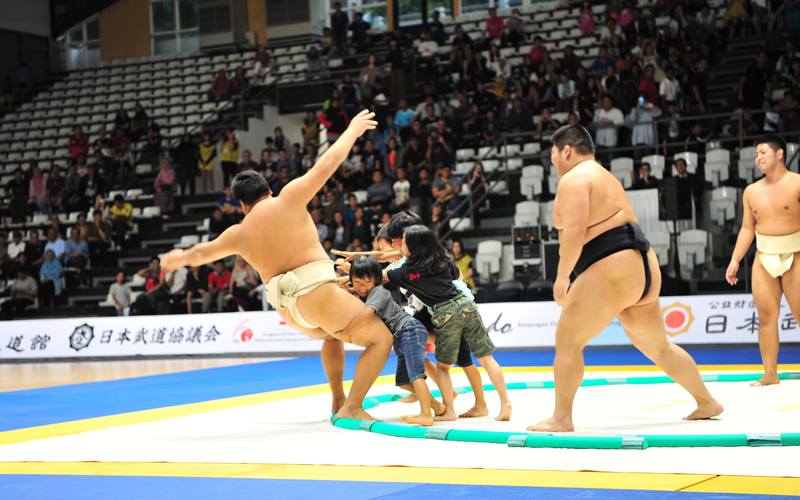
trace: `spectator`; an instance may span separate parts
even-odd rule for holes
[[[740,82],[739,88],[738,101],[743,107],[748,107],[752,109],[758,109],[771,107],[768,99],[771,99],[772,92],[769,74],[765,66],[768,60],[768,56],[765,50],[760,50],[755,60],[754,64],[749,67]]]
[[[370,210],[374,213],[378,213],[386,209],[393,199],[394,195],[392,185],[384,180],[383,173],[379,170],[374,170],[371,177],[374,182],[367,189],[367,197]]]
[[[207,94],[207,97],[210,102],[216,102],[228,99],[228,94],[230,85],[224,69],[220,69],[215,77]]]
[[[305,173],[312,169],[316,163],[317,155],[316,149],[310,145],[306,147],[306,154],[304,154],[300,163],[300,168],[301,172]],[[277,172],[276,170],[272,176],[273,177],[267,176],[265,172],[265,178],[271,183],[277,176]]]
[[[124,161],[119,163],[117,174],[111,187],[112,189],[126,191],[133,188],[137,185],[137,179],[130,164]]]
[[[696,212],[702,212],[702,206],[698,203],[703,191],[702,181],[694,174],[687,173],[686,168],[687,168],[685,160],[679,159],[675,161],[675,168],[677,172],[677,186],[678,206],[683,206],[694,201]]]
[[[745,36],[747,33],[747,27],[749,23],[749,15],[744,5],[744,0],[727,0],[727,9],[724,15],[724,22],[730,27],[729,37],[732,38],[737,36],[737,30],[740,36]],[[779,15],[782,8],[786,6],[786,1],[776,13],[776,15]]]
[[[438,10],[434,10],[431,15],[432,19],[428,24],[426,28],[426,33],[432,33],[432,39],[438,44],[445,44],[447,35],[446,36],[445,28],[444,24],[440,20],[440,14]]]
[[[508,29],[508,40],[517,51],[519,51],[520,44],[528,40],[525,30],[525,21],[521,18],[519,9],[516,8],[512,9],[510,17],[506,25]]]
[[[437,203],[432,207],[431,218],[429,225],[428,223],[429,228],[433,231],[440,237],[443,235],[443,231],[447,228],[443,224],[444,220],[446,216],[444,212],[444,204]]]
[[[24,180],[23,175],[23,171],[19,168],[14,169],[14,178],[9,181],[5,187],[6,196],[11,198],[9,205],[9,210],[11,217],[12,223],[20,223],[24,221],[26,216],[31,213],[28,204],[28,199],[30,191],[29,183]]]
[[[229,186],[236,173],[236,167],[239,155],[240,148],[240,144],[232,127],[225,130],[225,135],[220,140],[220,155],[223,177],[223,186]]]
[[[62,266],[53,249],[45,249],[45,259],[39,271],[39,278],[40,286],[38,290],[40,305],[41,308],[49,307],[54,310],[56,304],[57,298],[61,294],[63,271]]]
[[[198,266],[189,267],[189,272],[186,277],[186,291],[187,313],[192,315],[192,299],[199,295],[203,300],[208,288],[208,277],[204,274]]]
[[[289,168],[290,177],[294,178],[298,177],[300,173],[300,168],[294,158],[288,157],[286,152],[283,148],[278,151],[279,157],[278,161],[276,165],[278,169],[279,169],[285,166]]]
[[[154,203],[160,210],[162,214],[166,214],[171,213],[174,209],[174,196],[176,185],[176,179],[175,172],[171,167],[168,157],[161,160],[160,171],[154,182],[154,187],[156,190],[154,197]]]
[[[279,169],[279,176],[278,178],[271,187],[272,191],[273,197],[278,196],[283,188],[292,180],[289,174],[289,167],[284,167]]]
[[[35,229],[30,231],[30,241],[26,243],[24,254],[27,268],[32,271],[36,271],[32,274],[38,275],[38,270],[44,261],[45,257],[44,253],[46,241],[40,241],[38,230]]]
[[[16,278],[10,292],[11,299],[3,302],[1,308],[5,319],[9,320],[13,320],[15,315],[19,315],[24,313],[25,308],[33,304],[38,294],[38,287],[35,279],[28,275],[28,271],[23,265],[16,264]]]
[[[655,134],[655,124],[649,123],[660,117],[662,113],[658,107],[648,99],[646,93],[642,92],[636,107],[632,110],[629,119],[635,124],[632,128],[632,136],[631,140],[633,146],[648,145],[656,147]],[[646,154],[653,153],[650,150],[638,149],[633,151],[634,158],[638,163]]]
[[[251,160],[251,152],[248,150],[244,150],[242,154],[242,161],[238,165],[236,171],[237,174],[248,170],[259,170],[259,164]]]
[[[601,46],[599,53],[599,59],[594,62],[591,67],[590,72],[591,76],[599,77],[603,77],[606,73],[606,69],[609,65],[613,65],[613,61],[609,58],[609,49],[605,46]]]
[[[367,33],[371,26],[371,25],[363,20],[363,12],[356,12],[354,15],[353,21],[349,26],[349,28],[352,33],[352,40],[356,47],[356,54],[362,54],[366,52],[366,47],[369,41]]]
[[[561,127],[561,123],[557,120],[553,119],[548,108],[543,108],[537,127],[537,131],[542,138],[542,141],[547,141],[550,135]]]
[[[140,161],[142,161],[150,163],[152,168],[155,169],[155,165],[159,162],[160,154],[162,150],[162,145],[163,139],[160,133],[160,127],[155,123],[153,123],[150,128],[145,144],[141,151]]]
[[[595,113],[595,105],[598,101],[599,91],[597,83],[595,78],[590,77],[585,80],[585,84],[578,89],[575,109],[578,113],[580,118],[579,120],[582,125],[586,126],[593,121]]]
[[[108,216],[114,232],[114,238],[117,249],[122,249],[127,232],[133,227],[133,221],[132,208],[131,204],[124,201],[124,198],[120,193],[114,197],[114,204],[110,207]]]
[[[462,273],[463,277],[463,281],[471,290],[476,286],[472,278],[474,274],[474,270],[473,259],[465,251],[461,240],[454,240],[451,247],[451,254],[453,261]]]
[[[362,241],[372,241],[372,235],[369,222],[365,218],[364,208],[358,207],[355,212],[355,221],[351,225],[351,230],[353,242],[357,240]]]
[[[340,104],[338,99],[334,99],[328,109],[320,115],[319,121],[327,128],[327,135],[329,144],[333,144],[342,135],[349,125],[349,119],[347,114],[340,108]]]
[[[680,96],[681,90],[681,85],[675,78],[675,70],[673,66],[667,64],[666,69],[666,78],[660,83],[659,94],[661,98],[661,104],[666,108],[668,102],[673,101],[677,102]]]
[[[82,127],[76,125],[73,136],[69,138],[68,148],[73,164],[76,163],[78,155],[83,154],[85,156],[89,151],[90,146],[87,138],[82,134]]]
[[[642,163],[639,172],[641,177],[637,180],[633,171],[631,172],[631,176],[633,183],[631,190],[638,190],[658,188],[659,184],[658,179],[652,176],[651,175],[651,166],[647,163]]]
[[[131,140],[126,136],[123,129],[120,128],[115,131],[115,136],[112,141],[114,148],[115,155],[123,154],[125,160],[132,164],[133,164],[133,160],[129,156],[131,144]]]
[[[13,262],[18,262],[19,256],[25,254],[26,244],[22,239],[22,233],[19,231],[14,231],[12,238],[12,242],[8,244],[7,251],[7,258]],[[11,274],[3,272],[7,275]]]
[[[333,220],[333,224],[329,233],[333,238],[332,239],[333,248],[337,250],[344,250],[351,240],[351,228],[349,223],[345,221],[343,214],[338,211],[334,213]]]
[[[591,6],[590,1],[583,1],[579,16],[580,24],[580,30],[583,32],[584,36],[592,36],[594,32],[595,26],[594,14]]]
[[[6,75],[3,86],[3,93],[4,101],[8,110],[12,109],[14,101],[14,85],[10,75]]]
[[[251,76],[255,79],[259,78],[263,74],[265,74],[274,67],[270,54],[266,49],[266,45],[259,45],[258,47],[256,56],[254,62],[254,74]]]
[[[800,107],[798,107],[798,100],[793,93],[787,92],[784,96],[783,100],[775,106],[775,110],[779,112],[778,131],[783,134],[794,133],[800,131]]]
[[[143,269],[137,272],[139,276],[145,279],[145,293],[140,295],[134,303],[134,307],[140,311],[147,311],[149,305],[150,314],[159,313],[159,303],[167,299],[165,276],[165,271],[160,268],[160,258],[156,256],[151,257],[150,266]]]
[[[232,271],[228,290],[232,297],[232,302],[229,302],[228,311],[244,310],[245,311],[255,310],[255,306],[257,302],[256,295],[258,291],[257,287],[258,285],[253,268],[238,254],[235,259],[235,263]]]
[[[449,207],[450,211],[455,211],[459,203],[457,196],[461,191],[461,179],[458,177],[451,177],[451,171],[449,165],[444,165],[439,170],[439,175],[434,181],[432,187],[432,193],[435,198],[437,203]]]
[[[78,185],[77,192],[78,201],[74,205],[78,207],[81,211],[85,211],[90,208],[93,200],[99,195],[104,194],[104,184],[102,179],[97,172],[95,164],[88,166],[87,174],[80,178]]]
[[[102,212],[96,209],[93,213],[93,223],[87,225],[85,237],[88,245],[91,263],[93,267],[102,267],[104,261],[105,253],[110,246],[111,228],[109,224],[102,218]]]
[[[330,58],[337,57],[339,54],[337,49],[334,43],[332,31],[328,26],[323,27],[323,34],[320,40],[321,55],[326,58]]]
[[[320,243],[323,243],[328,236],[329,230],[328,226],[324,223],[322,211],[318,209],[311,210],[311,217],[316,227],[318,235],[318,239]]]
[[[120,269],[116,276],[116,282],[110,286],[109,292],[115,305],[117,316],[125,316],[129,315],[131,300],[131,294],[132,292],[129,284],[125,283],[125,275],[124,270]]]
[[[199,146],[199,160],[198,167],[201,173],[202,179],[202,187],[204,192],[215,191],[213,173],[215,166],[215,161],[217,154],[216,145],[212,142],[210,134],[206,133],[203,141]]]
[[[654,80],[655,68],[653,65],[648,65],[645,69],[645,73],[641,80],[638,90],[645,93],[647,100],[651,103],[657,103],[659,93],[658,88]]]
[[[408,208],[410,197],[410,190],[411,186],[409,180],[408,182],[406,171],[402,168],[398,168],[396,172],[397,178],[392,187],[394,192],[394,198],[390,206],[394,209],[404,210]]]
[[[214,211],[209,221],[209,227],[207,233],[209,237],[209,241],[213,241],[215,239],[231,225],[231,220],[224,215],[222,206],[217,206]]]
[[[453,39],[452,44],[454,48],[459,48],[463,49],[468,47],[472,47],[473,42],[470,36],[465,33],[461,25],[458,25]]]
[[[483,120],[482,133],[482,139],[484,144],[488,145],[492,145],[499,135],[501,127],[499,123],[495,118],[495,114],[493,109],[488,109],[485,120]]]
[[[424,41],[419,44],[417,48],[417,54],[420,65],[424,64],[427,69],[427,73],[430,74],[433,72],[433,67],[438,54],[438,43],[432,39],[432,35],[430,32],[426,32]]]
[[[709,36],[709,45],[711,45],[717,34],[717,25],[716,14],[712,11],[708,2],[704,1],[700,11],[697,15],[697,19],[698,23],[704,26]]]
[[[192,195],[195,195],[196,182],[196,178],[198,171],[198,148],[192,140],[190,134],[185,133],[179,145],[172,151],[172,158],[176,163],[177,185],[180,185],[181,194],[185,196],[187,193],[187,186]]]
[[[59,167],[54,165],[51,170],[51,176],[46,182],[46,187],[44,196],[39,199],[38,205],[41,212],[49,215],[52,212],[64,207],[64,200],[63,196],[66,185],[65,178],[61,177]]]
[[[493,8],[489,8],[489,17],[486,21],[486,30],[483,34],[487,34],[490,40],[490,44],[500,46],[503,42],[505,23],[502,18],[497,16],[497,9]]]
[[[172,305],[173,312],[181,304],[186,297],[187,278],[189,271],[187,267],[183,267],[172,272],[167,272],[165,276],[165,288],[168,292]]]
[[[569,78],[568,74],[562,73],[560,76],[560,82],[558,85],[558,95],[559,99],[556,106],[556,110],[559,112],[567,112],[573,109],[575,96],[575,82]]]
[[[530,110],[523,107],[523,101],[518,97],[516,97],[513,102],[513,110],[507,118],[507,128],[510,133],[520,133],[529,131],[532,127],[532,118]]]
[[[76,165],[70,165],[68,168],[67,175],[64,180],[65,184],[63,195],[63,205],[65,206],[67,213],[78,209],[80,198],[78,190],[81,179],[78,174]]]
[[[601,43],[611,46],[614,36],[622,37],[622,30],[618,25],[616,19],[612,18],[608,18],[604,26],[601,30]]]
[[[613,154],[607,152],[603,154],[604,149],[614,148],[617,146],[618,136],[617,127],[624,124],[624,116],[620,110],[612,106],[612,95],[604,94],[602,101],[602,108],[596,112],[594,121],[596,128],[596,137],[595,142],[598,152],[598,159],[602,162],[606,162],[610,167],[610,162],[613,158]]]
[[[348,195],[348,208],[343,212],[344,220],[347,224],[352,224],[356,221],[355,214],[356,210],[358,207],[358,202],[357,197],[353,194]]]
[[[402,149],[400,147],[396,138],[390,138],[384,156],[385,172],[392,178],[399,167],[400,168],[404,161]]]
[[[687,12],[686,17],[687,23],[685,28],[688,39],[696,48],[699,53],[706,56],[709,56],[708,33],[706,26],[700,23],[692,12]]]
[[[341,200],[337,199],[336,191],[330,189],[325,195],[325,204],[323,210],[323,216],[324,220],[328,220],[333,221],[335,212],[344,212],[345,208],[345,204]]]
[[[427,146],[424,150],[420,144],[418,139],[416,136],[412,136],[409,140],[409,144],[404,151],[403,160],[405,163],[405,167],[412,177],[427,163]]]
[[[129,136],[131,123],[129,118],[126,112],[123,108],[120,108],[117,113],[115,117],[114,124],[114,133],[116,137],[117,131],[121,131],[122,135],[127,138]]]
[[[96,174],[103,179],[104,183],[109,176],[113,176],[113,163],[111,160],[107,160],[105,156],[99,151],[95,155],[95,161],[92,165],[95,169]]]
[[[131,122],[129,137],[133,141],[138,141],[143,136],[148,133],[148,128],[149,118],[143,107],[140,103],[136,103],[135,108],[134,116]]]
[[[301,126],[301,131],[303,139],[303,148],[306,149],[310,146],[318,149],[320,142],[319,136],[320,132],[319,125],[320,123],[317,117],[313,111],[309,111]]]
[[[80,230],[74,227],[71,232],[71,239],[66,241],[65,246],[65,254],[64,265],[68,267],[73,267],[77,268],[77,277],[81,285],[86,284],[85,269],[89,259],[89,250],[86,241],[80,239]]]
[[[224,190],[224,196],[219,200],[218,205],[228,220],[233,223],[238,223],[244,217],[242,205],[233,197],[231,187],[227,185]]]
[[[114,154],[114,144],[112,139],[107,136],[106,127],[102,126],[98,130],[98,137],[93,144],[96,159],[98,153],[107,158],[112,158]]]

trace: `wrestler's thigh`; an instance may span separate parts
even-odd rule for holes
[[[310,323],[316,325],[331,334],[345,329],[355,317],[364,311],[364,303],[349,293],[343,290],[333,283],[325,283],[308,294],[301,296],[298,300],[298,307],[306,320]],[[373,344],[372,335],[391,335],[385,325],[378,317],[374,316],[373,320],[369,321],[351,340],[357,345],[364,346]]]
[[[763,266],[757,252],[753,263],[752,278],[753,297],[758,311],[759,317],[762,322],[767,321],[776,321],[780,313],[780,301],[782,292],[781,279],[772,277]],[[791,268],[787,273],[793,270]]]
[[[796,320],[800,317],[800,252],[796,252],[794,256],[792,266],[783,276],[781,280],[782,290],[785,295],[792,314]]]
[[[333,340],[335,338],[322,329],[318,328],[313,330],[305,328],[296,323],[289,313],[288,309],[276,310],[284,320],[288,326],[297,331],[314,339],[323,340]]]
[[[667,337],[660,302],[656,296],[656,300],[652,300],[648,303],[638,304],[627,308],[617,316],[626,334],[633,344],[637,348],[649,357],[654,356],[662,349],[667,341]]]
[[[636,305],[643,305],[651,303],[658,300],[662,283],[662,278],[657,255],[653,249],[650,249],[647,256],[651,275],[651,280],[650,287],[646,295],[639,300]],[[644,265],[642,261],[642,272],[644,272]]]
[[[567,295],[568,305],[563,309],[556,332],[556,348],[570,346],[578,346],[582,347],[604,330],[623,309],[636,301],[641,295],[641,291],[631,293],[631,289],[636,283],[630,284],[630,272],[624,271],[625,268],[638,263],[637,269],[643,277],[641,255],[631,250],[631,256],[624,257],[623,253],[613,255],[593,265],[582,274],[573,283]],[[622,259],[614,258],[621,255]]]

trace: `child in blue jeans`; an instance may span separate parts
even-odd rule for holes
[[[356,331],[362,327],[373,314],[377,314],[394,335],[394,349],[397,356],[396,385],[416,395],[420,405],[420,415],[400,417],[407,423],[425,426],[432,426],[434,422],[434,414],[444,413],[444,407],[431,396],[426,382],[425,365],[427,330],[420,322],[409,315],[394,301],[390,293],[381,284],[383,277],[381,266],[374,257],[362,255],[354,259],[351,264],[349,274],[354,291],[365,301],[365,308],[340,334],[346,336],[349,331]]]
[[[384,272],[384,281],[411,291],[417,298],[431,310],[432,322],[435,326],[437,370],[437,380],[446,409],[443,415],[437,416],[435,420],[456,420],[457,415],[453,406],[452,383],[449,371],[457,359],[461,340],[465,339],[471,350],[485,369],[501,400],[501,410],[495,420],[509,420],[512,409],[501,368],[492,356],[495,348],[483,323],[474,301],[459,291],[453,283],[461,274],[434,232],[425,226],[416,225],[407,228],[403,236],[401,252],[408,260],[400,267]]]

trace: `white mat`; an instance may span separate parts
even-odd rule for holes
[[[505,469],[685,473],[800,477],[800,447],[720,448],[652,448],[645,450],[582,450],[510,448],[504,445],[399,438],[334,428],[328,420],[329,395],[324,395],[257,405],[10,445],[0,447],[0,461],[270,463],[349,465],[387,465]],[[780,412],[774,411],[799,403],[800,381],[785,381],[779,386],[752,388],[746,383],[709,383],[712,393],[726,406],[726,412],[716,421],[686,422],[679,419],[694,408],[688,395],[677,384],[589,387],[580,389],[575,408],[577,435],[772,433],[800,431],[800,408]],[[554,390],[533,389],[510,392],[515,411],[511,422],[495,422],[493,418],[467,419],[437,426],[463,429],[524,432],[525,427],[550,416],[553,406]],[[418,411],[418,406],[387,402],[370,413],[390,423],[403,423],[398,417]],[[508,373],[506,382],[552,380],[552,373]],[[589,373],[586,378],[661,375],[657,373]],[[469,393],[456,399],[457,410],[466,411],[474,401]],[[398,392],[389,384],[373,388],[372,395]],[[493,414],[500,408],[496,393],[486,393]],[[468,385],[464,376],[454,376],[455,385]]]

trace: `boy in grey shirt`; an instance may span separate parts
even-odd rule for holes
[[[117,275],[117,282],[111,285],[109,293],[110,293],[115,304],[118,316],[125,316],[125,310],[129,308],[130,304],[131,288],[125,281],[125,274],[121,269]]]

